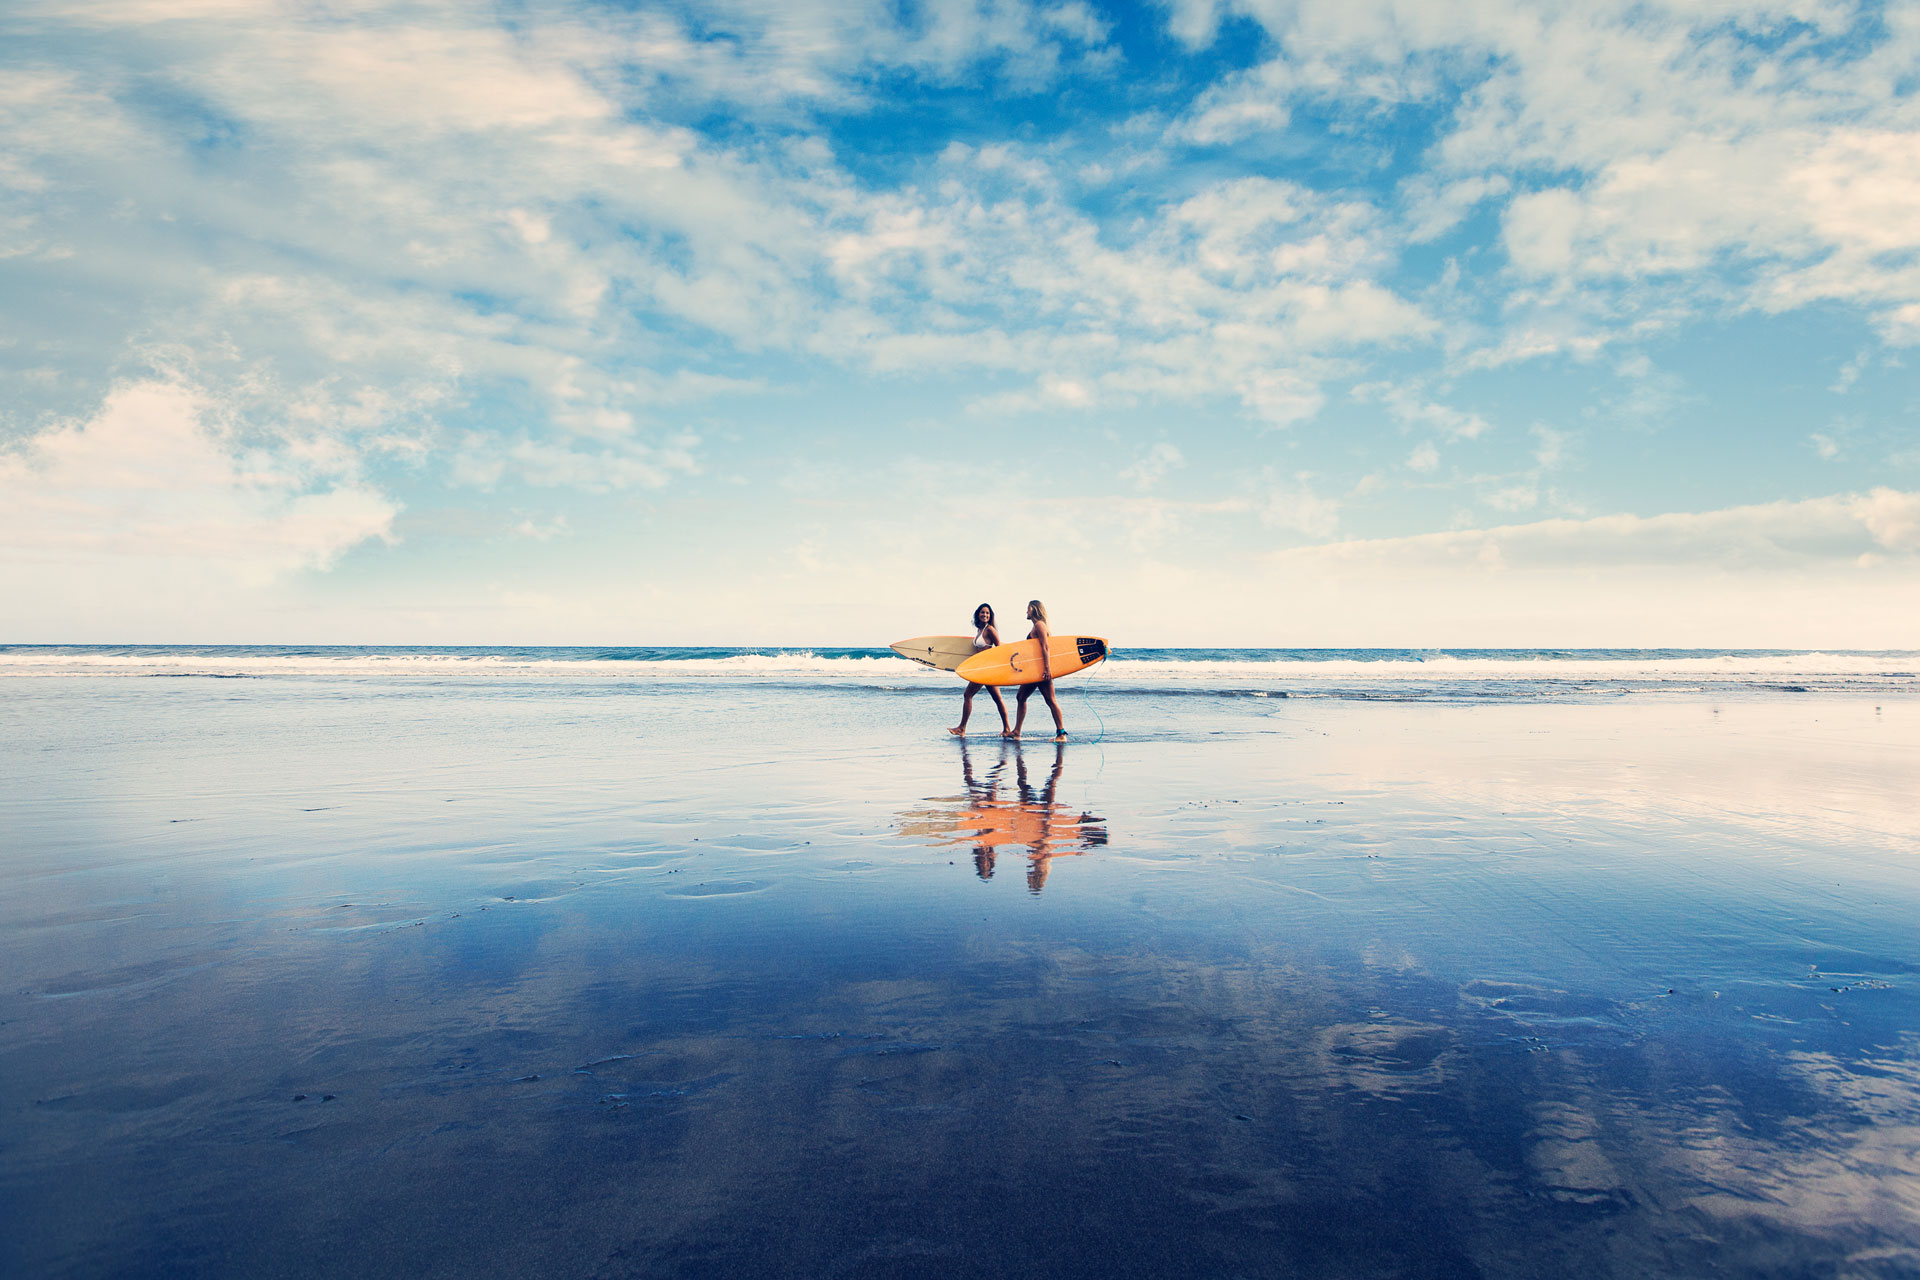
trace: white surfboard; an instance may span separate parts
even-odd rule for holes
[[[950,636],[922,636],[894,643],[888,647],[902,657],[936,669],[950,671],[955,670],[961,663],[982,650],[975,649],[972,636]]]

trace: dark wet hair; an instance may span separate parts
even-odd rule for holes
[[[989,615],[986,625],[994,625],[996,621],[994,610],[990,604],[983,602],[973,611],[972,617],[976,626],[980,625],[978,619],[979,612],[984,609]]]

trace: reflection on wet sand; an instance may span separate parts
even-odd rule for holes
[[[909,811],[900,816],[900,834],[926,841],[936,847],[971,846],[975,870],[982,880],[992,878],[1001,846],[1024,846],[1027,859],[1027,886],[1036,895],[1045,886],[1053,857],[1081,855],[1108,843],[1105,819],[1058,804],[1056,797],[1065,762],[1065,744],[1054,744],[1052,764],[1045,781],[1036,788],[1030,780],[1028,762],[1020,746],[1002,741],[992,762],[976,773],[973,749],[963,741],[960,748],[964,789],[962,795],[929,798],[934,807]],[[1002,795],[1010,760],[1013,766],[1012,795]]]

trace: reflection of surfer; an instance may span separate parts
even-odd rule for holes
[[[977,811],[997,806],[999,776],[1006,763],[1004,755],[988,771],[986,784],[982,785],[973,774],[969,750],[963,742],[961,751],[963,768],[963,780],[967,795]],[[977,876],[984,881],[990,879],[994,873],[997,855],[992,844],[983,841],[975,844],[972,854]]]
[[[1007,712],[999,688],[968,682],[963,695],[963,713],[959,724],[948,731],[955,736],[964,736],[976,693],[984,686],[988,689],[1002,721],[1003,736],[1009,733]],[[981,603],[974,612],[973,621],[976,631],[972,646],[977,654],[1000,643],[994,619],[994,612],[989,604]]]
[[[1030,783],[1024,753],[1016,756],[1017,803],[1009,804],[998,799],[998,776],[1005,763],[1004,758],[988,772],[989,783],[983,786],[975,780],[963,751],[963,766],[968,793],[980,809],[1011,809],[1017,817],[1005,834],[1028,847],[1027,888],[1037,895],[1046,883],[1054,855],[1074,856],[1105,844],[1108,837],[1100,819],[1088,813],[1070,813],[1057,803],[1057,793],[1065,762],[1064,745],[1056,744],[1053,762],[1045,782],[1037,789]],[[993,844],[982,842],[974,847],[975,870],[982,880],[992,877],[996,853]]]
[[[1026,881],[1029,891],[1036,894],[1042,890],[1049,874],[1051,861],[1056,851],[1073,856],[1106,843],[1106,833],[1098,818],[1086,813],[1068,814],[1056,802],[1056,795],[1064,764],[1064,746],[1056,739],[1055,757],[1047,780],[1037,797],[1028,782],[1024,755],[1017,762],[1017,782],[1022,809],[1038,816],[1038,830],[1029,842],[1030,850]]]
[[[1039,641],[1042,679],[1036,683],[1022,684],[1017,699],[1017,712],[1014,727],[1003,736],[1019,739],[1026,715],[1028,700],[1036,689],[1040,691],[1053,718],[1056,729],[1055,742],[1064,741],[1066,736],[1063,719],[1054,693],[1052,664],[1049,649],[1050,633],[1045,606],[1039,599],[1029,601],[1026,614],[1033,624],[1027,638]]]
[[[1027,887],[1036,894],[1045,885],[1053,857],[1083,854],[1108,843],[1103,819],[1089,813],[1070,811],[1056,801],[1065,759],[1064,745],[1057,745],[1048,778],[1038,787],[1029,781],[1024,754],[1017,755],[1014,794],[1002,795],[1007,748],[1002,745],[1000,757],[976,775],[970,746],[963,742],[961,750],[964,790],[960,795],[938,798],[938,807],[902,813],[901,834],[926,839],[937,847],[969,846],[976,874],[983,880],[990,879],[996,868],[997,851],[1003,846],[1023,846],[1028,860]]]

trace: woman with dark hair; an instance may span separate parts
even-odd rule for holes
[[[948,731],[955,736],[964,736],[971,713],[974,696],[983,687],[987,687],[1002,721],[1003,736],[1009,732],[1007,711],[998,688],[969,682],[963,694],[963,713],[959,724]],[[997,646],[1000,642],[994,622],[994,611],[988,603],[981,603],[974,612],[973,622],[977,630],[973,644],[976,653]]]

